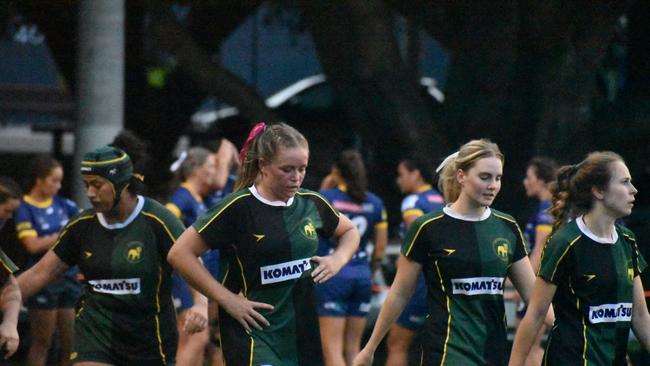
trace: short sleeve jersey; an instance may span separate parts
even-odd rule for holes
[[[374,236],[374,228],[387,228],[387,214],[382,200],[378,196],[368,191],[364,202],[358,203],[351,199],[344,189],[340,187],[322,191],[321,193],[332,205],[337,210],[348,217],[354,223],[360,234],[360,243],[359,248],[351,260],[347,265],[368,265],[368,259],[367,244]],[[333,245],[329,240],[321,240],[319,251],[319,255],[326,255],[330,253],[334,250]]]
[[[648,266],[639,252],[633,233],[624,227],[617,225],[615,243],[602,243],[583,226],[582,219],[578,218],[567,224],[555,233],[543,249],[539,276],[544,280],[557,286],[556,293],[552,301],[556,319],[555,324],[551,331],[545,355],[547,365],[571,365],[575,364],[602,365],[626,365],[626,352],[631,321],[633,297],[633,280]]]
[[[15,214],[16,229],[19,240],[28,237],[40,237],[57,233],[67,224],[70,219],[79,213],[79,209],[73,201],[60,196],[56,196],[50,200],[42,203],[34,201],[30,197],[26,195],[21,202]],[[39,254],[29,255],[26,265],[26,267],[30,267],[38,261],[45,253]],[[70,269],[65,276],[72,278],[77,274],[77,269]]]
[[[170,291],[172,269],[166,260],[170,248],[184,228],[180,220],[156,201],[138,195],[138,202],[133,214],[122,224],[108,225],[101,215],[91,210],[85,211],[68,223],[52,248],[54,253],[69,266],[78,265],[85,276],[81,304],[75,324],[75,338],[92,337],[94,343],[101,344],[104,349],[129,355],[131,362],[143,361],[147,364],[166,364],[174,359],[177,340],[175,313]]]
[[[434,365],[507,365],[509,350],[507,342],[503,296],[504,282],[511,265],[527,255],[523,235],[515,220],[510,216],[495,210],[488,210],[479,221],[470,221],[460,218],[447,207],[429,213],[416,219],[409,229],[402,246],[402,253],[410,260],[420,263],[427,283],[429,311],[430,315],[425,328],[427,342],[423,344],[423,364]]]
[[[551,201],[541,201],[534,215],[527,224],[524,231],[524,235],[527,242],[531,251],[532,251],[536,241],[536,232],[541,229],[550,232],[552,228],[552,224],[554,219],[549,210],[552,206]]]
[[[199,216],[207,212],[206,206],[200,198],[194,196],[186,186],[182,185],[172,194],[170,201],[166,206],[171,211],[178,217],[180,218],[185,226],[189,226],[194,223]]]
[[[319,365],[321,350],[313,281],[310,275],[314,265],[309,258],[317,254],[319,235],[328,238],[334,234],[339,220],[338,212],[318,193],[302,189],[283,207],[266,201],[251,187],[227,196],[196,222],[193,226],[211,248],[221,250],[221,266],[225,271],[223,285],[234,293],[239,293],[251,300],[274,305],[273,311],[257,310],[270,322],[270,326],[247,334],[241,325],[223,310],[220,314],[220,327],[226,364]]]

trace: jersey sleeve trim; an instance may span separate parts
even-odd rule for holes
[[[247,197],[253,195],[250,193],[245,193],[247,194],[243,194],[240,196],[236,197],[222,207],[213,217],[198,230],[196,230],[200,233],[202,233],[205,228],[211,224],[217,217],[231,205],[238,200],[242,198]]]
[[[142,214],[148,217],[150,217],[157,221],[164,229],[172,241],[174,241],[177,239],[171,232],[167,226],[164,221],[154,214],[149,212],[143,211],[142,210]]]
[[[32,223],[29,221],[23,221],[25,222],[20,222],[16,224],[16,230],[20,232],[25,230],[32,229]]]
[[[404,219],[410,216],[421,216],[425,213],[420,209],[412,208],[414,209],[409,209],[403,212],[402,216]]]
[[[439,219],[443,217],[444,217],[444,213],[437,216],[433,217],[423,222],[418,228],[416,233],[413,237],[413,238],[409,244],[408,248],[404,254],[407,257],[410,253],[417,238],[418,238],[421,231],[427,224],[431,222]]]
[[[539,231],[550,232],[552,229],[552,225],[544,224],[540,224],[535,227],[536,230]]]
[[[383,229],[388,228],[388,223],[386,221],[382,221],[384,222],[377,223],[374,227],[377,229]]]
[[[551,283],[554,279],[554,277],[558,267],[562,261],[565,256],[574,244],[580,239],[581,239],[582,235],[579,235],[579,236],[572,240],[559,258],[557,262],[549,280]]]
[[[170,202],[165,205],[165,206],[168,210],[172,212],[177,218],[181,218],[181,211],[179,207],[175,204],[171,202]]]
[[[95,213],[92,214],[87,216],[82,216],[78,217],[66,225],[61,233],[58,237],[54,244],[51,247],[52,250],[58,246],[58,245],[72,227],[82,220],[92,219],[95,215]]]
[[[0,249],[0,262],[7,272],[11,274],[15,273],[18,269],[18,268],[12,260]]]
[[[309,195],[317,197],[323,201],[332,211],[338,218],[340,216],[339,212],[335,209],[333,207],[329,202],[329,201],[319,194],[314,192],[297,192],[297,194],[302,195]]]
[[[18,239],[22,239],[28,237],[38,237],[36,230],[32,229],[28,229],[30,230],[24,230],[19,232],[18,235]]]

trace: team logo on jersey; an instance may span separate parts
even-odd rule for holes
[[[115,295],[123,295],[140,294],[141,290],[140,282],[140,278],[131,278],[129,279],[89,280],[88,283],[94,291],[100,293],[105,293]]]
[[[503,286],[504,278],[500,277],[475,277],[471,278],[451,279],[452,287],[452,294],[460,294],[473,296],[474,295],[482,295],[486,294],[491,295],[499,295],[503,294]]]
[[[264,234],[251,234],[255,237],[256,241],[256,242],[260,242],[265,236]]]
[[[84,251],[84,255],[86,259],[90,258],[92,256],[92,252],[88,251]]]
[[[262,284],[269,284],[286,281],[299,278],[306,271],[311,270],[310,258],[305,258],[292,261],[261,267],[260,272],[261,280]]]
[[[509,243],[507,239],[502,238],[498,238],[493,241],[492,246],[495,253],[500,259],[507,262],[509,259]]]
[[[141,261],[142,259],[142,255],[143,247],[142,243],[138,242],[132,242],[127,245],[126,258],[129,262],[133,263],[137,263]]]
[[[615,304],[605,304],[598,306],[589,306],[589,321],[593,324],[599,323],[620,322],[627,322],[631,321],[632,315],[632,303],[619,303]]]
[[[310,218],[306,218],[301,225],[300,232],[307,238],[312,240],[317,238],[316,228],[315,227],[312,222]]]
[[[448,256],[453,254],[456,250],[454,249],[449,249],[443,248],[443,249],[446,253]]]
[[[117,169],[115,168],[111,168],[108,173],[110,175],[115,175],[117,173]]]
[[[587,274],[583,275],[585,278],[587,282],[588,282],[594,279],[595,277],[596,279],[596,275],[594,274]]]

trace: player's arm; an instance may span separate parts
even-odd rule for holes
[[[643,286],[639,276],[636,276],[634,280],[633,289],[633,301],[632,324],[632,328],[636,337],[645,349],[646,351],[650,351],[650,315],[647,306]]]
[[[19,232],[19,239],[22,244],[29,254],[39,254],[44,252],[48,250],[55,242],[58,236],[58,233],[55,233],[43,236],[37,236],[35,231],[32,235],[28,235],[22,236]]]
[[[35,294],[61,276],[69,267],[66,263],[59,258],[52,250],[49,250],[37,263],[26,271],[19,275],[17,279],[23,299],[26,299]]]
[[[17,329],[18,319],[20,310],[21,300],[20,288],[16,279],[13,275],[9,275],[7,282],[3,287],[0,297],[0,307],[2,310],[2,322],[0,325],[0,348],[7,350],[4,354],[5,359],[9,357],[17,350],[19,342],[19,335]]]
[[[250,333],[251,327],[261,330],[261,324],[268,327],[269,323],[255,308],[272,310],[273,306],[268,304],[250,301],[241,294],[235,294],[226,288],[215,279],[202,264],[198,257],[209,249],[204,240],[194,227],[189,226],[171,247],[167,259],[172,266],[186,281],[189,285],[217,303],[222,307]]]
[[[538,271],[541,260],[541,253],[544,246],[551,231],[551,227],[548,225],[538,225],[535,229],[535,241],[533,249],[529,256],[531,265],[534,272]]]
[[[557,286],[549,282],[538,276],[534,284],[526,313],[517,330],[511,354],[509,366],[516,366],[523,365],[526,358],[536,338],[538,332],[549,312],[549,308],[557,288]]]
[[[421,263],[407,259],[404,255],[400,255],[398,261],[397,272],[386,299],[382,306],[370,338],[365,346],[354,360],[353,365],[358,366],[368,366],[372,364],[373,355],[381,341],[399,316],[410,299],[415,290],[417,284],[417,280],[422,268]]]
[[[341,214],[334,234],[337,242],[337,246],[335,250],[331,255],[323,256],[314,256],[310,259],[318,263],[317,268],[312,271],[312,277],[315,283],[321,283],[326,281],[338,273],[343,266],[348,262],[356,252],[358,248],[360,239],[359,233],[356,227],[349,218]]]
[[[223,138],[221,141],[219,148],[215,155],[216,165],[215,186],[217,190],[222,190],[225,186],[232,167],[239,164],[238,157],[238,152],[234,144],[227,139]]]
[[[374,226],[374,247],[372,256],[371,267],[372,273],[374,274],[384,256],[385,250],[388,240],[388,226],[386,222],[382,222]]]

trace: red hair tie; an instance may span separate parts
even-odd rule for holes
[[[244,163],[244,158],[248,150],[250,145],[256,137],[260,135],[261,133],[265,131],[266,126],[264,122],[259,122],[253,127],[248,136],[239,154],[239,158],[240,162]]]

